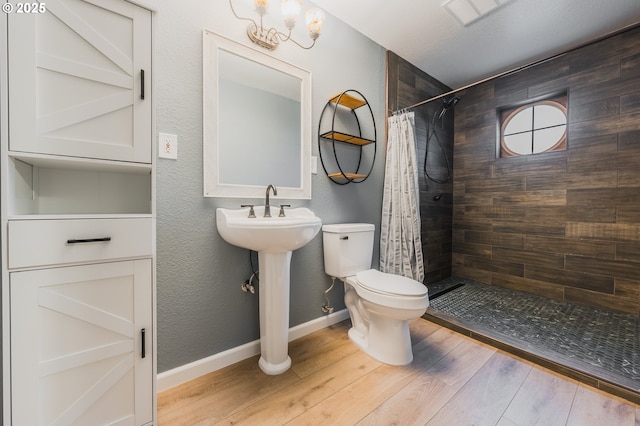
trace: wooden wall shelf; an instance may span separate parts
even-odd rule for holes
[[[375,161],[376,147],[376,133],[375,120],[370,105],[364,96],[356,90],[347,90],[329,99],[322,112],[320,119],[318,133],[318,141],[320,158],[326,174],[336,184],[344,185],[352,182],[359,183],[367,179],[371,172]],[[359,150],[359,157],[355,171],[345,171],[341,165],[336,148],[336,142],[357,146]],[[368,107],[370,121],[373,132],[373,138],[363,137],[360,119],[356,111],[364,106]],[[328,171],[326,162],[322,155],[323,149],[322,142],[328,142],[332,143],[335,165],[331,165],[333,169],[337,167],[338,171]],[[363,146],[374,146],[374,154],[368,171],[364,173],[360,170],[362,165],[362,152]],[[336,122],[340,127],[348,127],[344,115],[349,113],[343,109],[339,111],[338,105],[347,108],[351,114],[352,128],[345,131],[336,129]],[[327,130],[326,125],[330,109],[333,109],[331,116],[331,129]],[[342,115],[341,120],[336,121],[337,115]],[[323,132],[323,122],[326,124]]]
[[[346,92],[341,93],[343,94],[338,94],[330,99],[329,102],[336,103],[344,106],[350,109],[354,110],[363,106],[367,105],[367,101],[363,99],[355,98],[357,97],[352,96]]]
[[[367,177],[367,175],[361,174],[351,173],[347,173],[335,172],[337,173],[332,173],[328,175],[331,178],[336,178],[349,179],[351,180],[356,179],[362,179]]]
[[[330,139],[334,140],[355,145],[360,145],[362,146],[374,143],[376,142],[374,140],[366,139],[348,134],[335,131],[327,131],[319,136],[326,139]]]

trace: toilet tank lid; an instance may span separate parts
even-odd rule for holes
[[[327,224],[322,227],[323,232],[334,233],[360,232],[363,232],[375,230],[375,226],[373,224],[363,223],[343,223],[341,224]]]

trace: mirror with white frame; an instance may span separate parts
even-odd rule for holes
[[[266,186],[272,184],[278,188],[278,198],[311,199],[311,75],[307,71],[206,30],[203,41],[204,74],[203,79],[203,115],[204,197],[217,197],[264,198]]]

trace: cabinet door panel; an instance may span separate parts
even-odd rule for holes
[[[151,13],[130,3],[119,1],[100,1],[100,7],[82,0],[51,0],[46,3],[47,12],[43,14],[23,15],[12,14],[8,16],[9,62],[10,150],[149,163],[151,159],[151,105],[150,101],[151,45]],[[146,72],[142,100],[142,69]]]
[[[10,273],[11,294],[12,420],[15,425],[50,425],[123,424],[140,425],[152,420],[152,354],[151,259]],[[141,357],[141,328],[146,328],[146,357]]]

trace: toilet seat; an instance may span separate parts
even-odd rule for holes
[[[412,279],[392,274],[384,273],[373,269],[358,272],[355,276],[347,277],[346,281],[353,286],[359,296],[365,300],[384,306],[402,309],[426,309],[428,303],[427,288],[422,284]]]
[[[374,292],[388,295],[407,296],[423,296],[427,294],[427,288],[422,284],[412,279],[403,276],[381,272],[374,269],[370,269],[356,273],[356,278],[361,285],[369,290]]]

